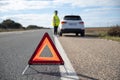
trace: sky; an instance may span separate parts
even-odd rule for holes
[[[84,21],[85,27],[104,27],[116,25],[120,25],[120,0],[0,0],[0,24],[3,20],[10,19],[11,19],[22,24],[25,28],[26,27],[29,25],[36,25],[46,27],[52,27],[51,22],[52,24],[52,18],[55,10],[58,10],[58,15],[61,21],[65,15],[80,15],[83,21]]]

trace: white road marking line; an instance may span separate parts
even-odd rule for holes
[[[57,36],[53,36],[54,37],[55,44],[59,52],[60,52],[60,54],[64,61],[64,63],[65,63],[64,66],[61,65],[59,66],[60,72],[62,77],[61,77],[61,80],[79,80],[79,77],[77,75],[74,69],[72,66],[71,62],[69,60],[64,50],[61,45],[58,39]],[[65,67],[64,67],[65,66]],[[65,70],[66,69],[66,70]]]
[[[24,32],[22,31],[15,31],[11,32],[1,32],[0,35],[4,35],[11,34],[22,34]]]
[[[17,31],[5,32],[0,32],[0,35],[4,35],[11,34],[22,34],[26,32],[34,32],[38,30],[29,30],[27,31]]]

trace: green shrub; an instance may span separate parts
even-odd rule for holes
[[[119,36],[120,38],[120,26],[116,25],[118,26],[111,27],[109,31],[108,30],[108,35],[111,36]]]

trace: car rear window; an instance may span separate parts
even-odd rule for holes
[[[66,16],[65,15],[64,20],[81,20],[81,17],[79,16]]]

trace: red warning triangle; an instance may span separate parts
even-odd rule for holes
[[[64,63],[64,62],[58,51],[55,46],[50,37],[48,34],[49,33],[45,33],[42,39],[36,49],[34,53],[30,59],[28,63],[29,65],[40,64],[58,64],[63,65]],[[48,47],[49,48],[51,53],[52,53],[52,57],[42,57],[40,56],[42,52],[47,45]]]

